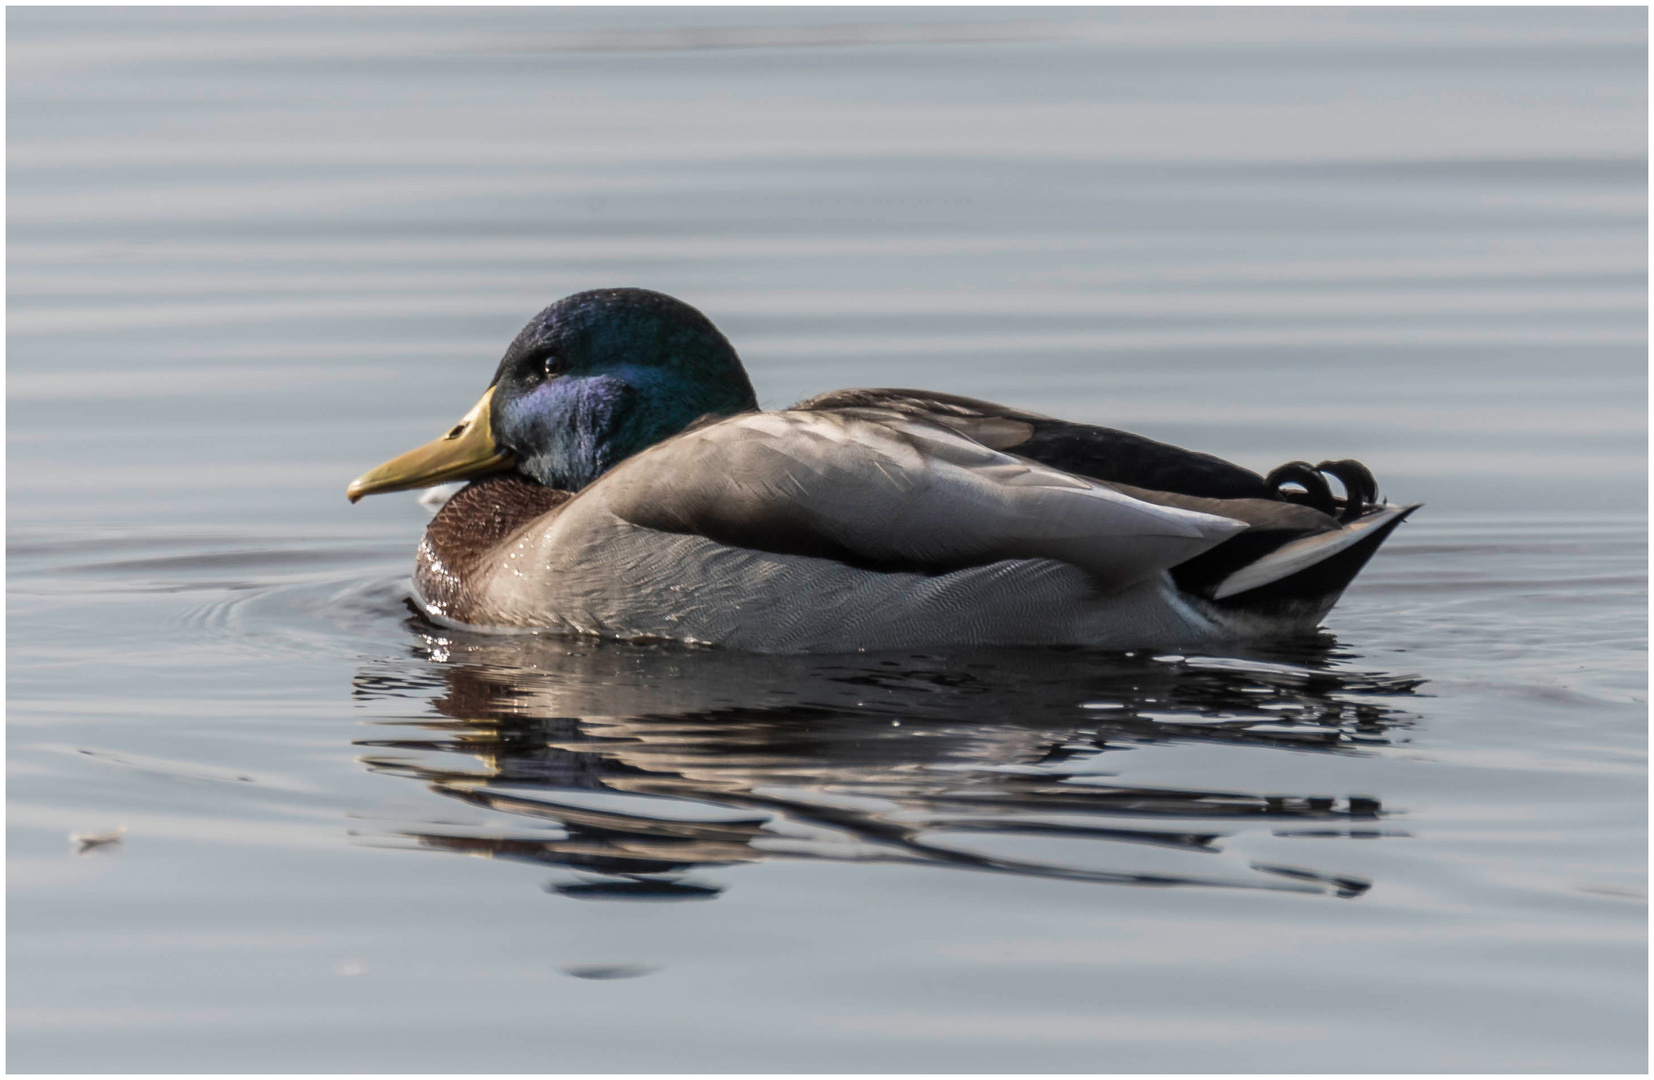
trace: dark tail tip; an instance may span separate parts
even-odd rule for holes
[[[1227,607],[1267,614],[1302,614],[1307,610],[1318,609],[1316,617],[1328,611],[1371,558],[1398,526],[1424,504],[1414,504],[1404,508],[1391,519],[1378,526],[1354,543],[1320,561],[1287,576],[1216,602]]]

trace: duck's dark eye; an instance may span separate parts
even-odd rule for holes
[[[563,374],[567,368],[566,356],[561,350],[550,346],[542,346],[521,356],[513,361],[513,370],[517,379],[527,386],[532,386],[549,379]]]
[[[539,356],[539,370],[535,373],[544,378],[550,378],[562,374],[567,368],[566,358],[560,350],[548,350]]]

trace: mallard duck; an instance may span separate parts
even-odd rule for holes
[[[668,295],[631,288],[582,291],[536,314],[510,345],[480,401],[445,435],[357,477],[348,498],[470,479],[434,516],[418,548],[414,577],[418,602],[439,622],[640,639],[662,638],[768,652],[816,652],[984,644],[1081,644],[1118,649],[1183,647],[1312,630],[1391,531],[1417,507],[1378,503],[1371,473],[1356,461],[1292,462],[1263,476],[1217,458],[1126,433],[949,394],[902,389],[854,389],[826,393],[781,411],[762,411],[735,349],[703,314]]]

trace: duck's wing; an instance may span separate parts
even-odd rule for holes
[[[831,392],[802,402],[801,409],[880,408],[945,426],[984,445],[1108,485],[1140,501],[1244,521],[1245,530],[1172,569],[1173,577],[1184,591],[1215,601],[1243,605],[1310,595],[1335,598],[1389,535],[1417,506],[1394,507],[1377,501],[1376,482],[1366,468],[1356,461],[1290,462],[1264,477],[1216,457],[1112,429],[1069,422],[976,399],[911,389],[854,389]],[[1346,490],[1343,498],[1334,498],[1325,476],[1335,476]]]
[[[1070,422],[967,397],[918,390],[881,388],[840,390],[810,398],[794,407],[800,410],[830,410],[848,408],[879,408],[942,425],[991,448],[1012,453],[1067,473],[1148,490],[1217,499],[1279,499],[1275,486],[1258,474],[1214,456],[1185,449],[1115,429]]]
[[[1050,467],[1102,482],[1140,501],[1242,521],[1243,531],[1171,568],[1172,576],[1182,590],[1225,606],[1261,608],[1301,603],[1328,608],[1388,536],[1416,507],[1381,504],[1371,472],[1355,461],[1291,462],[1263,477],[1221,459],[1112,429],[1074,423],[971,398],[910,389],[852,389],[832,392],[800,403],[800,409],[881,408],[941,425],[985,445]],[[1335,499],[1326,483],[1326,475],[1337,477],[1346,495]]]
[[[1244,523],[1219,515],[1141,500],[1111,487],[1000,450],[920,416],[885,408],[816,409],[744,414],[691,430],[631,458],[603,478],[592,490],[617,517],[640,527],[701,535],[724,544],[774,553],[836,559],[865,569],[937,573],[1006,559],[1051,558],[1078,565],[1104,590],[1121,588],[1198,555],[1246,527]]]

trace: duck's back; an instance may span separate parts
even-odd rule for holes
[[[1065,472],[1105,482],[1127,484],[1140,489],[1214,499],[1275,498],[1275,492],[1261,475],[1210,454],[1189,450],[1113,428],[1075,423],[978,399],[936,392],[899,388],[856,388],[829,392],[801,401],[795,409],[828,412],[846,409],[878,409],[945,426],[994,449],[1012,453]]]

